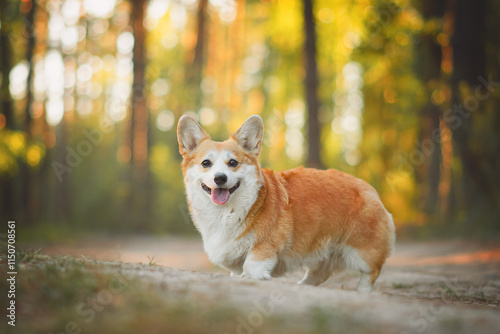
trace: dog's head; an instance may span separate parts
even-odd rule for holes
[[[221,142],[212,141],[210,137],[192,117],[185,115],[179,119],[177,133],[180,153],[183,157],[183,169],[188,196],[203,199],[210,198],[212,202],[218,205],[224,205],[234,197],[244,198],[255,194],[245,194],[249,190],[255,191],[257,185],[260,181],[260,168],[258,162],[263,134],[263,121],[258,115],[251,116],[228,140]]]

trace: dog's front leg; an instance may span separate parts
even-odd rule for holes
[[[254,248],[248,255],[243,265],[243,273],[235,277],[259,279],[271,279],[271,274],[277,262],[277,257],[276,253],[268,251],[264,252]]]

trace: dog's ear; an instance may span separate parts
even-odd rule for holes
[[[263,122],[260,116],[256,115],[253,115],[245,121],[243,125],[233,134],[232,138],[237,141],[240,146],[250,153],[256,156],[260,154],[261,149],[261,145],[264,129]]]
[[[179,145],[179,151],[183,156],[190,153],[195,150],[202,141],[206,139],[210,139],[210,136],[205,132],[194,118],[187,115],[185,115],[180,118],[178,123],[177,134]]]

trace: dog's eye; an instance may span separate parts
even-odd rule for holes
[[[230,161],[227,163],[229,167],[234,167],[238,166],[239,162],[234,159],[230,159],[232,160],[228,160]]]
[[[201,167],[207,168],[212,166],[212,164],[210,160],[206,159],[207,160],[203,160],[201,164],[203,166]]]

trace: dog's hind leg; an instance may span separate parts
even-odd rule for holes
[[[329,273],[322,268],[317,268],[313,269],[307,269],[305,274],[303,278],[297,283],[300,284],[304,284],[316,286],[322,283],[327,280],[330,276],[331,272]]]
[[[337,255],[332,255],[331,258],[323,261],[313,268],[308,268],[302,280],[297,283],[300,284],[304,284],[316,286],[319,285],[329,279],[333,272],[343,270],[345,267],[343,260]]]
[[[372,289],[376,279],[377,279],[380,273],[380,270],[374,270],[371,272],[367,272],[361,271],[361,276],[356,289],[360,292],[362,292],[366,293],[371,292]]]
[[[350,260],[350,266],[352,269],[359,270],[361,276],[357,286],[358,291],[366,293],[371,291],[375,282],[379,276],[384,262],[385,261],[386,253],[382,252],[378,253],[371,253],[365,252],[351,251],[349,255],[351,256]]]

